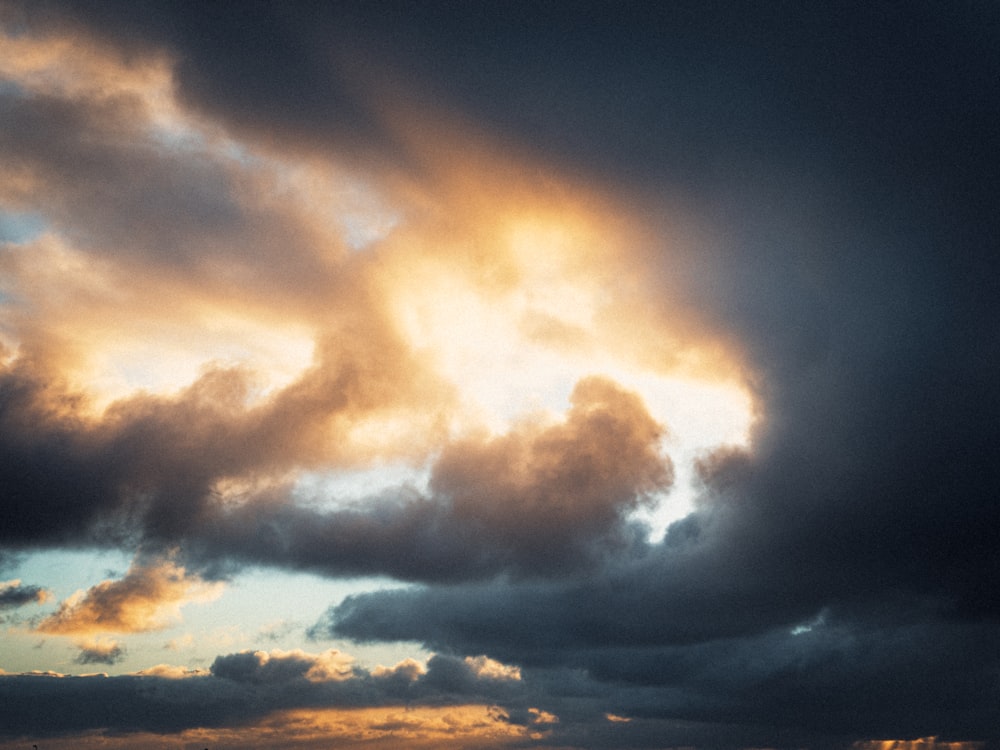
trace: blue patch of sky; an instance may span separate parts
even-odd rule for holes
[[[155,126],[150,127],[149,134],[151,139],[155,144],[168,150],[181,152],[202,151],[206,149],[206,142],[204,136],[196,130],[188,128]]]
[[[153,631],[138,633],[109,633],[105,635],[124,647],[126,657],[114,665],[102,665],[100,671],[116,674],[131,672],[165,662],[193,668],[207,668],[218,655],[242,650],[301,649],[312,653],[334,648],[355,657],[360,667],[371,668],[378,664],[392,665],[406,658],[426,659],[430,654],[416,643],[360,644],[348,640],[330,639],[312,640],[307,632],[329,609],[351,594],[406,586],[385,577],[330,579],[307,573],[250,567],[235,575],[214,601],[192,601],[183,606],[180,620]],[[93,668],[75,663],[78,651],[73,638],[41,634],[32,629],[71,595],[107,580],[121,580],[132,562],[132,554],[121,550],[89,551],[52,550],[7,557],[0,580],[20,579],[23,586],[41,586],[53,595],[48,602],[24,605],[0,621],[0,669],[15,673],[39,669],[68,673],[93,672]]]
[[[244,166],[260,166],[266,161],[259,156],[252,153],[245,145],[233,140],[228,140],[222,150],[222,154],[228,159],[239,163]]]
[[[376,189],[359,177],[348,177],[342,184],[335,201],[335,220],[349,248],[355,252],[363,250],[389,235],[399,223],[401,218],[398,213],[389,209]]]
[[[222,143],[210,141],[204,132],[195,127],[182,124],[167,125],[153,123],[149,129],[149,137],[156,146],[173,153],[194,154],[203,154],[207,158],[228,160],[239,164],[244,167],[254,167],[263,165],[265,160],[254,154],[244,145],[232,139],[224,139]]]
[[[411,587],[384,577],[364,577],[344,579],[331,579],[307,573],[268,569],[249,569],[234,577],[219,599],[205,604],[190,604],[184,608],[184,623],[173,633],[160,633],[157,640],[162,642],[183,632],[196,635],[189,654],[209,663],[215,656],[229,649],[300,649],[311,652],[334,648],[354,656],[363,667],[372,667],[379,663],[390,665],[409,657],[424,659],[428,653],[415,644],[407,643],[363,645],[347,640],[311,640],[306,632],[322,618],[328,608],[341,602],[348,596],[373,591]],[[238,630],[227,631],[234,640],[231,645],[216,642],[213,635],[235,623],[239,624]]]
[[[374,244],[388,235],[399,221],[395,216],[381,216],[374,222],[370,216],[361,216],[349,214],[338,218],[344,234],[344,238],[351,250],[358,252]]]
[[[132,558],[131,554],[116,550],[81,551],[73,550],[53,550],[30,554],[19,559],[13,567],[6,570],[5,577],[21,579],[23,585],[33,585],[40,586],[52,592],[53,596],[61,600],[82,589],[87,589],[99,582],[111,578],[120,578],[128,569]]]
[[[29,242],[35,239],[45,231],[47,224],[44,218],[39,214],[34,212],[12,211],[0,209],[0,243],[6,243],[21,244]]]

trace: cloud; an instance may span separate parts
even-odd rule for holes
[[[125,655],[125,650],[119,643],[110,639],[91,639],[93,640],[78,642],[79,652],[74,660],[77,664],[86,665],[98,664],[113,665],[122,660]]]
[[[40,587],[30,585],[26,586],[22,585],[20,580],[16,579],[0,583],[0,609],[15,608],[34,603],[44,603],[51,598],[50,592]]]
[[[431,649],[446,645],[464,652],[485,652],[503,660],[517,659],[528,682],[549,670],[556,675],[583,673],[592,690],[603,690],[612,714],[661,719],[681,716],[751,726],[762,713],[809,736],[899,736],[909,731],[941,732],[946,726],[950,737],[993,737],[987,689],[998,664],[989,644],[997,633],[993,623],[956,623],[946,616],[930,617],[927,607],[909,611],[831,612],[807,632],[788,626],[762,625],[755,615],[722,610],[684,613],[688,604],[665,593],[656,598],[635,586],[648,577],[648,572],[629,581],[595,581],[566,592],[566,585],[461,587],[385,592],[348,597],[313,631],[365,641],[415,638]],[[714,619],[705,626],[683,621],[685,616]],[[939,689],[951,696],[947,706],[940,703]]]
[[[351,666],[351,658],[332,650],[317,655],[303,652],[244,652],[219,656],[208,673],[160,666],[136,675],[78,677],[0,674],[0,693],[4,698],[2,713],[3,736],[57,736],[64,733],[103,730],[110,734],[144,732],[162,733],[254,723],[290,710],[356,709],[391,706],[431,707],[494,704],[497,700],[516,698],[522,689],[506,675],[483,674],[482,661],[468,661],[435,655],[423,669],[413,672],[408,664],[374,674]],[[52,719],[47,724],[38,720],[52,711]],[[503,665],[496,665],[492,671],[503,671]]]
[[[57,611],[40,622],[36,628],[38,632],[61,635],[82,635],[112,633],[135,633],[162,629],[181,620],[180,608],[185,604],[212,600],[220,595],[223,584],[206,582],[169,560],[157,560],[149,562],[135,561],[123,579],[116,581],[105,581],[92,587],[85,592],[80,591],[61,603]]]
[[[216,673],[162,681],[155,675],[81,679],[3,675],[11,730],[29,732],[67,705],[51,732],[97,729],[96,705],[123,705],[107,725],[122,731],[183,731],[258,720],[264,712],[445,702],[479,708],[456,724],[528,728],[544,714],[545,737],[512,740],[582,748],[673,745],[842,747],[873,742],[996,743],[999,504],[996,253],[997,127],[1000,76],[991,10],[919,6],[897,15],[877,5],[589,9],[431,6],[374,14],[353,7],[241,8],[57,3],[3,6],[13,28],[0,55],[0,152],[7,166],[0,210],[38,216],[42,231],[0,250],[0,474],[5,518],[0,541],[15,550],[67,545],[179,550],[173,567],[150,563],[67,602],[42,627],[73,634],[158,628],[212,574],[260,564],[342,576],[381,574],[422,585],[355,595],[332,605],[312,635],[423,642],[441,653],[423,669],[410,664],[343,678],[308,680],[319,657],[289,652],[220,655]],[[696,507],[657,540],[633,518],[696,459],[673,448],[660,415],[618,374],[608,363],[658,375],[681,372],[737,381],[758,415],[748,443],[698,455]],[[301,472],[363,469],[398,459],[429,470],[430,482],[358,499],[296,494]],[[563,420],[501,416],[511,393],[552,396],[548,373],[572,361],[577,389]],[[412,718],[383,712],[366,720],[380,732],[413,730]],[[129,363],[186,363],[141,380]]]
[[[634,366],[650,355],[627,331],[657,330],[656,347],[667,371],[698,348],[694,337],[671,332],[642,312],[643,291],[617,253],[630,232],[609,207],[593,209],[585,192],[551,196],[509,166],[490,184],[472,190],[450,158],[415,182],[402,165],[397,175],[375,170],[371,190],[413,217],[363,255],[345,249],[340,194],[316,195],[363,184],[334,152],[302,152],[235,135],[189,108],[183,56],[161,48],[117,48],[101,30],[79,28],[69,10],[64,17],[26,12],[27,27],[3,62],[12,81],[6,145],[23,177],[3,200],[43,210],[47,232],[0,255],[11,303],[0,310],[12,348],[0,371],[0,414],[12,519],[1,537],[16,546],[74,543],[174,548],[205,565],[260,563],[343,573],[388,573],[410,579],[565,574],[636,543],[642,534],[627,518],[672,484],[670,461],[652,447],[660,434],[635,401],[583,380],[578,396],[621,412],[604,418],[572,406],[564,428],[508,427],[505,441],[482,438],[480,371],[506,367],[503,342],[478,357],[465,355],[437,321],[458,319],[434,291],[445,268],[455,296],[481,310],[501,332],[539,349],[524,379],[545,371],[554,352],[575,351],[555,387],[564,389],[621,352]],[[387,495],[358,508],[321,513],[296,504],[289,489],[300,471],[351,469],[393,459],[436,464],[431,496]],[[291,368],[279,343],[258,347],[260,338],[280,340],[292,325],[313,354]],[[522,476],[506,475],[503,460],[527,460]],[[462,148],[499,164],[502,160],[466,139]],[[612,465],[614,439],[634,462]],[[488,458],[482,476],[469,475],[464,463]],[[546,331],[577,331],[571,338],[538,335],[538,320]],[[380,211],[362,206],[361,221],[382,221]],[[539,264],[531,247],[541,241],[550,251]],[[496,485],[488,496],[469,488],[475,481]],[[467,255],[468,237],[481,249]],[[602,364],[589,364],[596,347]]]
[[[646,747],[650,741],[738,748],[748,740],[762,745],[775,728],[754,723],[754,702],[740,683],[752,683],[764,705],[789,697],[774,686],[775,679],[807,686],[805,664],[794,665],[811,650],[804,646],[796,656],[783,655],[777,633],[751,644],[724,642],[706,647],[712,652],[703,661],[681,651],[604,654],[664,676],[663,666],[647,661],[668,658],[673,677],[664,683],[606,678],[580,669],[526,669],[520,679],[511,679],[508,665],[497,665],[502,675],[482,674],[483,658],[462,660],[437,654],[418,670],[408,663],[370,673],[349,665],[350,659],[339,653],[245,652],[219,656],[208,673],[163,665],[136,675],[71,677],[51,675],[0,675],[4,736],[58,737],[62,733],[93,732],[134,742],[145,732],[174,734],[225,727],[230,736],[242,726],[286,733],[293,746],[306,726],[327,726],[328,741],[357,741],[359,731],[374,740],[391,727],[416,740],[443,719],[450,727],[450,740],[476,747],[482,729],[494,728],[492,748],[530,736],[543,747]],[[852,711],[861,709],[860,722],[869,724],[869,736],[896,736],[880,705],[894,690],[905,690],[899,701],[917,699],[910,710],[916,717],[941,696],[934,687],[908,682],[910,675],[892,673],[892,655],[863,675],[840,667],[838,675],[828,675],[839,653],[851,659],[882,642],[881,635],[869,634],[859,648],[840,642],[813,663],[827,678],[827,708],[816,716],[802,710],[818,696],[807,695],[780,710],[797,718],[783,720],[783,735],[789,744],[827,749],[849,746],[858,728],[836,724]],[[967,704],[979,676],[969,674],[965,690],[952,701],[968,708],[982,704],[982,696]],[[476,705],[477,716],[493,715],[494,721],[468,723],[459,717]],[[962,731],[988,737],[989,728],[969,726]],[[933,714],[907,725],[928,726],[938,721]],[[33,718],[52,711],[51,722],[37,725]],[[944,633],[925,633],[928,645]],[[938,738],[939,743],[959,742],[956,736]],[[339,666],[332,673],[325,669],[331,662]],[[455,712],[450,721],[439,712]],[[863,694],[855,699],[849,685]]]
[[[670,460],[659,447],[663,429],[651,418],[638,397],[606,379],[590,378],[576,384],[565,420],[548,424],[528,419],[503,436],[463,439],[447,445],[432,467],[428,496],[410,493],[369,499],[349,509],[320,512],[263,497],[204,518],[200,530],[205,555],[224,555],[232,559],[291,566],[333,573],[390,573],[401,578],[419,580],[481,578],[507,572],[522,576],[561,574],[591,567],[608,554],[641,543],[641,531],[632,527],[627,515],[670,486],[673,474]]]
[[[339,679],[347,679],[353,676],[352,659],[333,650],[315,656],[301,651],[279,652],[248,651],[219,657],[212,664],[211,671],[214,676],[239,682],[256,683],[279,683],[294,679],[304,679],[317,682]]]

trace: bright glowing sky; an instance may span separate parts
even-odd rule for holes
[[[241,9],[59,2],[40,8],[0,1],[0,487],[4,512],[0,554],[0,747],[114,747],[831,747],[971,750],[997,743],[997,611],[982,595],[997,581],[990,452],[990,355],[971,356],[995,312],[986,295],[954,290],[983,277],[991,216],[964,192],[971,160],[906,80],[948,100],[969,143],[980,143],[990,118],[923,54],[930,45],[994,95],[992,47],[922,10],[906,23],[889,11],[668,10],[429,6],[419,9],[262,4]],[[952,702],[944,709],[913,685],[930,685]],[[880,44],[898,45],[886,69]]]

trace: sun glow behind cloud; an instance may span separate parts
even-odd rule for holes
[[[166,416],[174,405],[192,409],[212,441],[248,430],[272,461],[215,471],[207,484],[220,507],[238,508],[251,497],[322,509],[411,487],[426,492],[430,466],[448,447],[507,435],[533,449],[547,427],[572,419],[571,395],[580,382],[597,375],[638,394],[651,417],[665,428],[659,451],[672,460],[677,483],[655,507],[622,505],[649,522],[655,535],[691,509],[692,462],[703,450],[749,442],[754,407],[735,354],[693,334],[684,312],[662,298],[636,268],[642,222],[602,192],[551,171],[539,179],[535,164],[465,133],[454,133],[450,156],[440,159],[439,144],[410,143],[434,167],[418,177],[379,167],[349,166],[324,149],[279,147],[250,139],[184,107],[175,96],[172,62],[162,54],[137,65],[86,41],[24,39],[0,55],[0,71],[28,91],[86,104],[97,111],[84,136],[97,139],[108,162],[139,171],[150,184],[123,189],[109,194],[93,209],[78,185],[57,183],[39,234],[12,236],[1,259],[11,293],[0,312],[8,367],[31,366],[51,380],[61,417],[88,422],[99,443],[103,426],[138,414],[174,431],[181,446],[197,431]],[[146,187],[175,199],[174,213],[136,204],[162,223],[149,230],[125,210],[103,217],[105,206],[125,205]],[[39,201],[40,182],[27,172],[0,189],[4,210],[21,211]],[[104,632],[85,605],[119,586],[107,582],[66,605],[77,630]],[[181,585],[169,611],[150,599],[141,630],[180,619],[178,608],[190,591]],[[117,642],[90,647],[93,657],[111,660]],[[102,221],[76,230],[74,211]],[[518,488],[549,487],[532,474]],[[395,127],[419,131],[403,116]],[[655,238],[669,248],[679,240],[666,236]]]
[[[668,429],[664,448],[680,458],[681,500],[647,516],[657,530],[689,511],[689,464],[697,454],[720,445],[746,446],[753,422],[753,404],[747,389],[730,375],[715,375],[704,368],[683,367],[669,360],[659,365],[625,345],[638,325],[649,339],[670,342],[673,332],[661,330],[661,322],[636,310],[634,297],[639,291],[616,275],[616,237],[577,221],[575,226],[553,215],[547,222],[511,220],[509,232],[501,233],[492,257],[501,270],[488,269],[484,279],[482,267],[453,263],[447,253],[407,263],[406,273],[393,274],[384,293],[397,325],[407,343],[430,361],[437,372],[456,389],[463,409],[452,426],[460,432],[485,428],[499,435],[523,418],[557,420],[567,407],[574,384],[588,375],[603,375],[640,394],[651,414]],[[697,347],[687,343],[687,354],[697,356]],[[462,256],[461,246],[451,252]]]
[[[44,340],[36,340],[72,388],[87,395],[91,415],[138,393],[176,395],[215,368],[238,368],[250,381],[245,407],[262,406],[297,387],[311,370],[354,357],[341,334],[363,319],[376,328],[363,357],[395,357],[377,350],[400,345],[411,358],[410,371],[389,372],[389,379],[410,380],[411,404],[374,403],[339,424],[338,465],[329,470],[315,459],[310,468],[341,496],[371,495],[400,484],[402,459],[404,481],[423,487],[427,460],[447,441],[478,433],[503,434],[521,420],[559,421],[576,383],[592,374],[607,377],[638,393],[654,418],[667,428],[662,450],[674,457],[679,482],[669,502],[643,512],[657,532],[690,509],[691,464],[698,454],[721,444],[746,445],[753,419],[753,403],[730,356],[676,328],[677,310],[650,296],[651,289],[634,269],[635,220],[600,194],[550,173],[540,184],[520,160],[447,125],[453,136],[448,157],[406,125],[417,113],[396,113],[399,132],[435,166],[423,182],[377,169],[366,174],[310,149],[286,152],[246,140],[177,102],[170,55],[160,54],[137,65],[86,41],[22,39],[2,57],[0,71],[29,91],[128,103],[135,111],[127,131],[170,164],[192,158],[202,161],[212,182],[229,193],[211,198],[251,224],[285,223],[294,240],[279,252],[317,264],[312,277],[265,279],[253,265],[242,271],[238,264],[277,252],[267,230],[246,235],[231,268],[219,265],[231,252],[213,229],[184,241],[218,246],[220,260],[184,259],[197,274],[180,277],[175,257],[154,255],[154,266],[114,266],[92,251],[55,231],[11,247],[7,262],[24,289],[35,289],[34,316],[45,321]],[[18,310],[11,308],[8,330],[16,330]],[[12,335],[7,349],[17,353],[20,342]],[[379,482],[378,466],[392,467]]]

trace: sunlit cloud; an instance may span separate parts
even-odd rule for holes
[[[444,707],[424,707],[404,709],[362,709],[347,711],[292,712],[275,717],[267,723],[271,729],[283,728],[290,740],[302,742],[308,739],[330,743],[334,747],[364,742],[366,747],[371,745],[421,748],[442,747],[495,747],[526,738],[529,733],[525,728],[509,722],[507,714],[500,708],[478,705]]]
[[[879,740],[856,742],[851,746],[859,750],[978,750],[987,744],[983,742],[939,741],[937,737],[931,736],[908,740]]]
[[[36,628],[38,632],[59,635],[83,635],[113,633],[132,633],[159,630],[181,620],[181,607],[191,603],[211,601],[221,595],[224,584],[217,582],[206,582],[196,575],[191,575],[169,559],[148,563],[135,562],[122,579],[105,581],[85,591],[79,591],[61,603],[57,611],[40,622]]]
[[[209,670],[203,669],[195,669],[167,664],[160,664],[138,671],[136,674],[140,676],[146,676],[180,680],[195,677],[203,677],[209,675]]]
[[[500,680],[521,680],[521,669],[514,665],[507,665],[485,656],[478,656],[476,657],[466,657],[465,661],[474,675],[479,678],[484,678]]]

